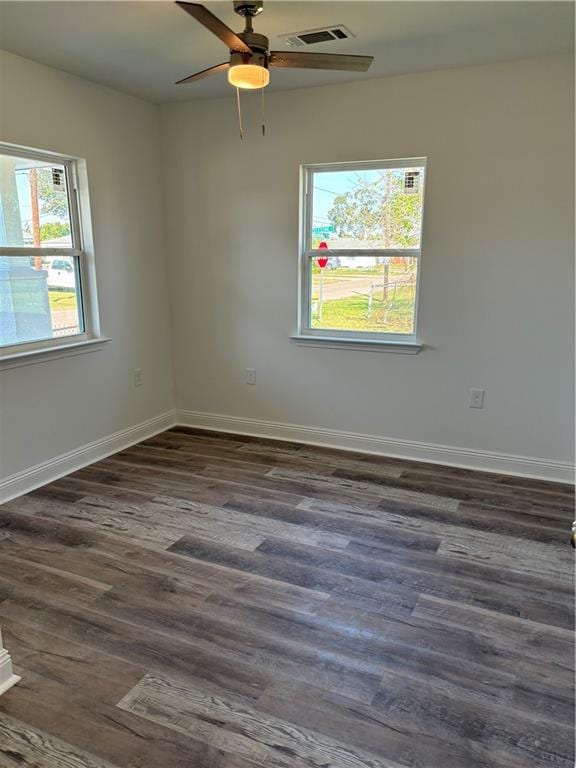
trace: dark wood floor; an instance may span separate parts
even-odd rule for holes
[[[0,507],[0,626],[23,681],[0,699],[0,766],[56,768],[332,768],[573,768],[573,556],[567,540],[575,501],[567,486],[180,428],[163,434]]]

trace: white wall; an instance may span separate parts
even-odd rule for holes
[[[0,372],[0,473],[4,478],[169,411],[173,403],[168,307],[164,260],[158,107],[10,54],[3,54],[0,63],[0,133],[3,141],[82,157],[87,160],[102,332],[113,340],[101,351]],[[134,368],[142,368],[145,384],[134,389],[132,373]]]
[[[267,137],[260,138],[258,125],[259,97],[244,98],[248,139],[238,139],[234,98],[166,105],[162,108],[167,240],[170,265],[177,407],[184,410],[298,424],[538,459],[537,473],[546,473],[545,462],[567,462],[573,459],[573,149],[572,62],[567,58],[549,58],[427,73],[267,95]],[[299,347],[288,340],[296,325],[297,293],[298,176],[300,163],[422,156],[428,157],[419,331],[426,348],[417,356]],[[468,388],[487,389],[485,410],[468,409]],[[244,384],[245,368],[257,368],[258,386]],[[190,422],[211,423],[189,413]]]

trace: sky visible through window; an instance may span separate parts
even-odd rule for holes
[[[31,226],[32,218],[31,195],[29,177],[28,173],[23,171],[16,171],[15,176],[16,184],[19,203],[20,215],[23,226],[27,226],[29,228]]]
[[[314,174],[313,226],[317,227],[331,224],[327,213],[333,206],[335,197],[348,193],[353,191],[359,181],[368,184],[377,184],[381,177],[381,171],[375,170],[357,171],[318,172]]]

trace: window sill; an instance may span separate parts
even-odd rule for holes
[[[388,352],[404,354],[418,354],[424,345],[419,342],[412,342],[366,339],[336,337],[318,336],[300,334],[289,337],[294,343],[305,346],[320,347],[338,349],[353,349],[357,350],[361,349],[380,352]]]
[[[111,339],[104,337],[100,337],[76,342],[66,343],[38,349],[34,349],[13,353],[0,354],[0,371],[3,370],[25,366],[67,357],[75,356],[100,350]]]

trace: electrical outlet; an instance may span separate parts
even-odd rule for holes
[[[134,369],[133,374],[133,378],[134,386],[137,387],[141,386],[143,383],[143,375],[142,370],[138,368],[139,369]]]
[[[248,368],[247,370],[246,368],[246,383],[250,385],[255,385],[256,383],[256,369],[252,368]]]
[[[469,395],[469,407],[472,408],[481,409],[484,407],[485,391],[484,389],[471,388]]]

